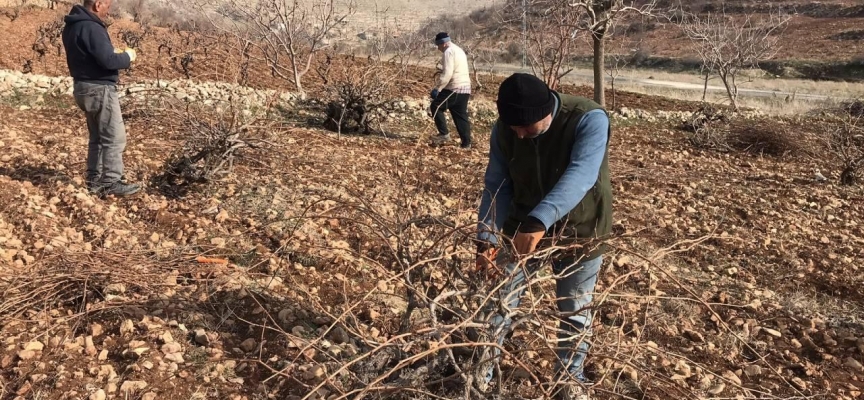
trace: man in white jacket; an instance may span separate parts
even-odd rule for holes
[[[443,53],[442,62],[443,69],[431,93],[432,100],[431,109],[439,135],[436,141],[442,143],[449,139],[449,133],[444,112],[449,110],[456,126],[457,131],[461,139],[461,148],[471,148],[471,127],[467,109],[471,91],[471,84],[467,57],[464,51],[454,43],[446,32],[440,32],[435,36],[434,43],[438,46],[438,50]]]

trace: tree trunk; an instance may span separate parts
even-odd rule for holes
[[[594,32],[592,36],[593,40],[594,61],[593,65],[594,85],[594,101],[605,107],[605,98],[604,71],[605,49],[605,43],[602,32]]]
[[[302,85],[302,80],[301,82],[302,77],[300,74],[296,64],[295,63],[293,71],[294,79],[295,86],[297,90],[301,100],[306,100],[306,93]]]
[[[729,77],[725,74],[721,72],[720,78],[724,85],[727,91],[727,95],[730,101],[730,104],[734,112],[738,112],[737,96],[734,89],[732,82],[730,82]]]
[[[615,80],[615,76],[612,76],[610,81],[612,96],[612,110],[616,109],[616,97]]]
[[[704,85],[702,98],[702,102],[706,101],[708,87],[709,75],[710,77],[710,72],[706,71],[704,81]]]

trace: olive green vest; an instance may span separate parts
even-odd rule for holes
[[[546,132],[534,139],[519,139],[512,129],[499,122],[496,127],[498,144],[509,163],[509,175],[513,182],[513,196],[508,217],[503,232],[511,237],[521,223],[527,220],[529,214],[554,187],[565,171],[571,160],[571,154],[576,138],[575,131],[584,114],[589,111],[603,108],[598,104],[586,98],[556,93],[560,100],[559,109],[550,127]],[[575,252],[577,256],[585,255],[588,260],[604,254],[605,246],[591,243],[591,239],[606,237],[611,231],[612,221],[612,196],[608,158],[608,141],[596,184],[586,194],[579,204],[547,231],[547,238],[540,245],[552,244],[548,237],[554,236],[558,238],[557,246],[580,242],[585,247]]]

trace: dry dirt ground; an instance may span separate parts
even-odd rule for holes
[[[243,151],[230,174],[182,192],[164,185],[165,164],[193,135],[181,121],[217,118],[206,113],[129,106],[124,110],[130,139],[126,154],[127,178],[145,184],[145,193],[130,199],[101,199],[87,194],[81,178],[86,147],[84,120],[68,98],[47,98],[38,109],[21,97],[0,98],[0,335],[0,399],[131,399],[466,398],[542,398],[551,373],[549,344],[554,304],[546,271],[537,276],[521,316],[528,317],[506,344],[501,378],[486,396],[465,390],[465,379],[476,364],[471,349],[458,341],[475,294],[489,293],[496,282],[474,274],[471,238],[488,144],[489,119],[476,121],[477,147],[464,152],[454,144],[432,148],[415,133],[430,134],[430,121],[415,121],[413,139],[336,135],[280,114],[253,123],[246,132],[265,145]],[[666,124],[615,120],[611,147],[616,219],[610,253],[595,297],[597,321],[588,368],[596,398],[759,398],[763,399],[860,398],[864,384],[864,250],[864,189],[837,185],[838,165],[819,142],[831,128],[819,119],[746,120],[745,127],[806,138],[795,152],[739,151],[724,153],[693,148],[685,132]],[[0,65],[18,68],[31,39],[12,40],[4,33]],[[626,106],[645,109],[696,109],[697,105],[633,95]],[[422,96],[425,83],[419,78],[400,91]],[[215,64],[198,68],[196,78],[219,77]],[[47,58],[43,72],[63,73],[56,58]],[[298,105],[297,115],[321,113],[312,103]],[[152,77],[157,67],[145,62],[136,73]],[[426,296],[442,298],[443,308],[431,310]],[[813,179],[816,169],[828,178],[827,183]],[[265,79],[254,85],[276,85]]]

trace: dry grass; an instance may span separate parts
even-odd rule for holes
[[[864,83],[832,82],[821,82],[806,80],[782,79],[767,79],[753,78],[753,82],[745,82],[740,85],[741,89],[765,90],[779,92],[776,96],[757,97],[747,93],[739,93],[739,105],[744,108],[756,109],[772,115],[796,115],[839,106],[844,99],[864,98]],[[623,79],[664,81],[689,85],[702,85],[699,75],[683,73],[678,74],[640,69],[638,70],[623,70],[616,80],[616,90],[642,94],[646,94],[687,101],[702,102],[702,88],[680,88],[628,81]],[[583,69],[576,69],[561,80],[568,84],[593,86],[592,71]],[[718,88],[716,80],[711,80],[708,87],[716,87],[708,92],[706,101],[717,104],[729,104],[725,89]],[[527,72],[514,65],[497,65],[491,69],[487,66],[483,66],[483,70],[491,70],[498,75],[508,75],[514,72]],[[825,100],[816,100],[802,97],[807,95],[828,96]],[[786,93],[796,93],[787,99]],[[607,90],[609,85],[607,77]]]
[[[739,97],[739,105],[743,108],[757,109],[770,115],[800,115],[838,106],[841,102],[834,100],[821,101],[805,99],[797,99],[786,102],[785,97]],[[649,94],[687,101],[701,101],[702,97],[701,91],[696,91],[683,89],[659,88],[655,86],[634,84],[626,86],[619,84],[619,89],[637,93]],[[716,104],[728,104],[728,100],[724,92],[709,92],[706,101]]]
[[[864,83],[828,81],[819,81],[800,79],[784,79],[769,77],[762,71],[752,70],[743,74],[739,88],[744,89],[764,90],[804,94],[812,94],[840,98],[855,98],[864,96]],[[673,73],[642,69],[627,69],[622,71],[620,77],[639,79],[651,79],[703,85],[704,81],[701,76],[691,73]],[[718,86],[722,84],[714,78],[708,81],[710,86]]]

